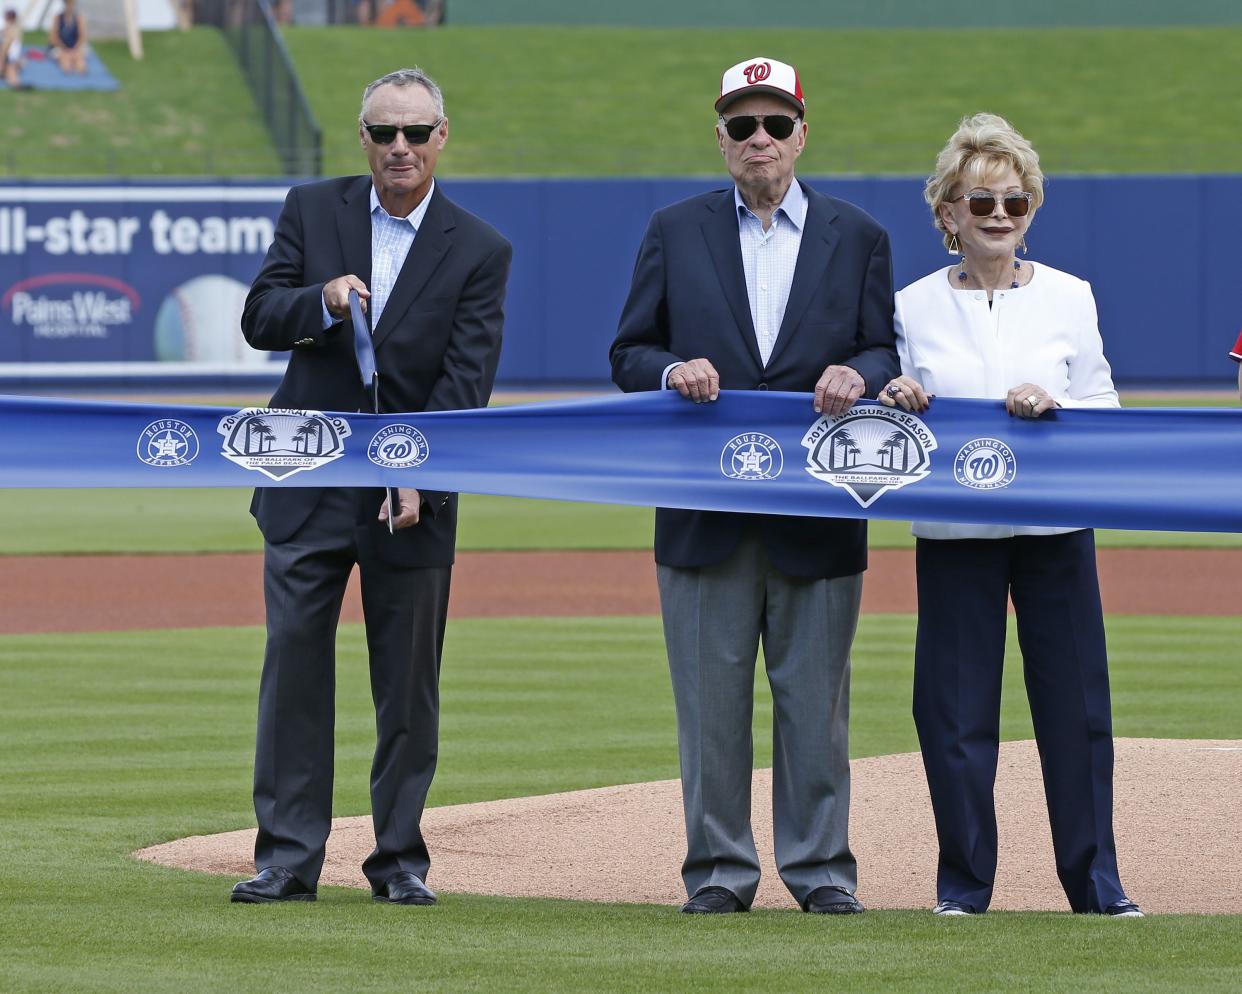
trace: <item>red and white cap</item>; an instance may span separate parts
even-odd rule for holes
[[[780,97],[793,104],[802,115],[806,112],[801,85],[795,68],[791,65],[764,57],[756,57],[737,64],[724,72],[721,83],[721,94],[715,104],[715,109],[719,114],[731,102],[751,92],[768,93]]]

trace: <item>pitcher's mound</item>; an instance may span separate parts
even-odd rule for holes
[[[428,809],[422,822],[433,860],[430,885],[447,892],[678,905],[686,898],[679,875],[684,839],[679,782],[672,780]],[[1148,911],[1242,914],[1242,741],[1131,739],[1116,739],[1115,828],[1122,880],[1130,897]],[[937,846],[921,758],[911,753],[862,759],[852,763],[851,844],[859,863],[859,898],[871,908],[927,908],[933,903]],[[1001,851],[993,909],[1068,910],[1054,868],[1037,751],[1032,741],[1002,743],[996,790]],[[138,858],[170,866],[241,877],[252,876],[253,829],[189,838],[139,850]],[[375,843],[369,817],[334,819],[321,884],[368,887],[359,865]],[[772,855],[770,769],[754,774],[754,828],[764,874],[755,907],[795,907],[776,874]]]

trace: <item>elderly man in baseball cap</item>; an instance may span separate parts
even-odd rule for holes
[[[688,913],[746,912],[754,899],[760,872],[750,820],[754,667],[761,642],[774,704],[773,811],[776,862],[783,881],[805,912],[856,915],[856,865],[847,840],[849,792],[848,733],[850,655],[866,562],[866,525],[863,521],[658,509],[655,547],[665,635],[676,702],[687,846],[683,867]],[[733,184],[655,212],[645,234],[611,354],[613,380],[625,391],[671,389],[695,404],[716,402],[722,389],[807,392],[809,418],[842,416],[861,396],[872,396],[896,371],[890,250],[886,232],[860,208],[817,192],[794,178],[795,164],[807,141],[806,102],[795,67],[761,55],[725,70],[716,102],[717,140]],[[760,482],[800,468],[758,424],[733,458],[721,458],[726,477]]]

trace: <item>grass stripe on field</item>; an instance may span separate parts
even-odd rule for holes
[[[251,491],[234,489],[124,490],[0,490],[0,570],[4,555],[149,554],[259,552],[263,544],[248,510]],[[462,495],[458,550],[650,549],[653,533],[653,511],[646,508],[472,495]],[[1132,532],[1101,530],[1096,537],[1101,547],[1242,547],[1242,533]],[[870,543],[873,548],[914,548],[907,522],[877,520],[870,523]]]
[[[138,864],[127,856],[132,849],[168,838],[252,825],[249,796],[261,630],[243,629],[0,637],[0,947],[7,991],[187,992],[256,989],[275,992],[379,991],[412,986],[421,991],[783,991],[820,988],[878,993],[961,989],[1020,992],[1235,991],[1242,976],[1237,917],[1165,916],[1128,924],[1043,913],[995,914],[952,929],[923,912],[872,912],[857,921],[828,923],[792,912],[762,912],[723,921],[688,920],[668,908],[452,896],[427,913],[375,906],[364,891],[328,889],[317,906],[255,909],[226,904],[227,880]],[[444,804],[676,776],[674,715],[657,619],[481,620],[451,622],[443,678],[443,746],[432,802]],[[1112,618],[1109,623],[1117,735],[1242,738],[1242,668],[1236,662],[1242,619]],[[912,617],[863,617],[855,654],[852,737],[857,757],[915,748],[909,713]],[[360,629],[346,626],[339,646],[336,813],[364,813],[373,726]],[[1030,737],[1018,666],[1012,658],[1005,681],[1004,737]],[[757,680],[756,765],[770,763],[769,698],[762,678]]]

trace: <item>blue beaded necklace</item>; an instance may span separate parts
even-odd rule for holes
[[[1014,274],[1014,278],[1010,286],[1011,289],[1016,289],[1021,286],[1017,278],[1021,267],[1021,262],[1015,259],[1013,263]],[[960,284],[964,287],[965,283],[968,278],[968,274],[965,268],[965,260],[963,255],[960,265],[961,267],[957,277]]]

